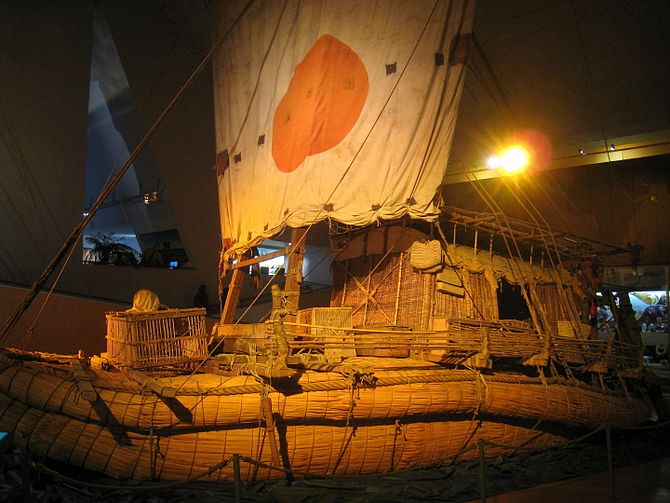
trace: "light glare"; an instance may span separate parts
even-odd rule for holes
[[[512,146],[502,154],[501,161],[501,166],[503,170],[509,173],[515,173],[524,169],[528,162],[529,156],[527,150],[519,146]]]

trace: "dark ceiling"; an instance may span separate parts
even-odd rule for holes
[[[474,39],[455,138],[450,171],[476,169],[499,142],[503,142],[516,131],[527,129],[539,131],[549,139],[553,168],[670,153],[670,35],[670,3],[665,0],[511,0],[480,0],[477,5],[473,31]],[[618,154],[596,155],[613,142]]]
[[[664,0],[482,0],[476,6],[473,41],[448,175],[479,168],[490,152],[519,130],[533,130],[545,135],[551,148],[552,168],[560,168],[670,153],[670,29],[670,2]],[[166,18],[193,47],[204,55],[210,43],[209,24],[213,0],[160,0],[145,3],[137,23],[151,22],[154,17]],[[614,142],[618,153],[607,153],[606,148]]]
[[[483,167],[486,159],[494,150],[520,131],[531,131],[545,139],[548,146],[545,170],[556,170],[535,179],[544,183],[543,191],[552,191],[552,197],[538,196],[541,214],[557,213],[557,218],[546,217],[552,226],[620,245],[645,243],[647,258],[654,262],[664,261],[668,241],[663,233],[648,237],[646,221],[659,221],[670,202],[666,172],[670,159],[670,30],[670,0],[478,0],[476,8],[468,67],[450,161],[444,181],[454,189],[444,191],[445,200],[466,207],[473,202],[472,188],[462,184],[476,174],[478,179],[495,178],[495,173]],[[194,56],[203,57],[211,43],[209,27],[215,2],[211,0],[156,0],[132,5],[133,25],[169,24],[176,39],[183,41]],[[587,190],[583,194],[576,188],[606,183],[608,190],[595,195]],[[600,209],[575,209],[570,197],[579,192],[584,203]],[[625,215],[608,210],[618,204],[628,209]]]

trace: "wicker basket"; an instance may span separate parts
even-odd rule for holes
[[[107,355],[114,363],[137,369],[198,361],[207,357],[208,351],[204,317],[206,311],[203,307],[192,309],[175,309],[152,312],[115,312],[107,313]]]

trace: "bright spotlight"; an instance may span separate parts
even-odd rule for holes
[[[529,154],[526,149],[520,146],[512,146],[502,153],[500,160],[500,168],[507,173],[511,174],[524,170],[529,161]]]

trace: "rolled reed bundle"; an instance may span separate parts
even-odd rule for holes
[[[648,405],[643,401],[558,383],[550,383],[545,387],[540,380],[526,377],[485,377],[472,372],[453,370],[430,371],[409,369],[404,371],[377,371],[377,387],[357,389],[352,409],[351,381],[334,372],[324,373],[306,372],[299,382],[304,392],[286,395],[278,392],[269,393],[275,411],[286,421],[347,421],[352,410],[352,419],[392,419],[437,414],[469,414],[476,410],[496,416],[534,420],[541,419],[583,426],[594,426],[610,421],[626,424],[637,424],[648,416]],[[175,400],[166,401],[133,385],[126,390],[97,388],[100,401],[94,405],[80,398],[75,380],[62,379],[31,368],[13,367],[0,373],[0,392],[32,407],[102,424],[118,423],[134,431],[170,429],[184,430],[256,423],[260,416],[260,387],[251,377],[241,376],[231,378],[202,374],[191,377],[165,378],[160,381],[178,389],[190,380],[190,388],[183,387]],[[227,387],[239,393],[220,394]],[[244,392],[246,383],[255,393]],[[196,387],[201,392],[185,394]]]
[[[140,435],[132,432],[127,433],[129,445],[120,444],[109,430],[93,423],[87,423],[29,407],[0,394],[0,428],[13,432],[14,443],[29,452],[122,479],[184,480],[204,472],[212,466],[236,453],[271,464],[270,450],[262,428],[254,427],[173,434],[165,436]],[[567,438],[519,426],[486,421],[480,423],[466,420],[380,424],[360,426],[286,425],[280,433],[280,439],[290,467],[298,472],[325,475],[348,475],[378,473],[431,466],[446,462],[461,452],[460,460],[476,457],[476,450],[466,450],[481,438],[491,442],[512,446],[547,448],[565,443]],[[232,466],[227,467],[210,475],[209,480],[232,479]],[[486,450],[489,457],[514,452],[515,448],[491,447]],[[257,478],[282,477],[282,473],[259,468]],[[242,464],[242,478],[249,479],[255,471],[252,465]]]

